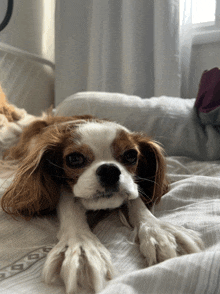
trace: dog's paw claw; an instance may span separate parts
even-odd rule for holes
[[[202,248],[202,242],[198,235],[194,231],[186,229],[182,227],[176,226],[166,223],[161,223],[159,222],[150,228],[148,224],[142,224],[139,229],[138,236],[140,245],[140,249],[141,253],[145,256],[146,260],[148,266],[161,262],[167,259],[175,257],[183,254],[187,254],[199,252]]]
[[[113,270],[111,262],[110,254],[106,248],[97,240],[85,238],[77,243],[73,240],[69,240],[68,247],[60,242],[49,253],[44,267],[43,274],[44,281],[49,284],[54,282],[59,275],[64,282],[67,294],[77,293],[79,287],[87,288],[96,292],[101,291],[104,287],[106,282],[113,277]]]

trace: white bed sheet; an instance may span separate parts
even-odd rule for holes
[[[146,269],[144,259],[139,250],[138,245],[134,242],[135,234],[132,230],[122,225],[117,214],[113,214],[98,224],[94,231],[111,253],[115,272],[115,278],[107,284],[101,294],[155,294],[209,294],[220,293],[220,169],[220,161],[199,161],[185,156],[168,156],[167,160],[168,166],[168,175],[171,182],[171,189],[154,209],[154,214],[160,219],[195,230],[200,233],[205,245],[205,250],[201,253],[183,256],[171,259]],[[27,221],[21,219],[15,220],[0,210],[0,293],[7,294],[65,294],[64,285],[47,286],[42,282],[41,272],[46,255],[56,242],[57,221],[54,217],[41,219],[37,218]],[[1,196],[10,179],[6,182],[1,179],[0,188]]]
[[[134,294],[147,293],[151,294],[190,293],[218,293],[220,286],[220,203],[219,195],[220,191],[220,162],[200,162],[184,157],[167,157],[169,177],[171,181],[171,190],[163,197],[161,202],[154,209],[154,214],[160,219],[195,230],[200,232],[205,245],[206,250],[198,254],[187,255],[169,260],[155,266],[145,268],[145,262],[139,251],[138,245],[134,243],[135,232],[122,225],[117,214],[113,214],[103,221],[95,228],[95,232],[111,253],[116,272],[116,276],[101,293],[106,294],[119,293]],[[57,223],[55,219],[34,219],[28,222],[21,219],[17,221],[0,211],[0,234],[1,238],[0,253],[1,266],[0,275],[1,279],[0,286],[0,293],[27,293],[40,294],[65,293],[63,286],[47,286],[42,282],[41,271],[47,253],[56,242]]]

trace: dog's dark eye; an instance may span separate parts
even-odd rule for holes
[[[85,164],[86,160],[84,156],[80,153],[74,152],[76,153],[72,153],[66,156],[66,163],[68,167],[73,168],[79,168],[83,166]]]
[[[125,153],[123,155],[122,160],[123,158],[123,162],[124,164],[128,164],[132,165],[136,164],[137,160],[137,158],[138,152],[136,150],[132,149],[130,150],[125,151]]]

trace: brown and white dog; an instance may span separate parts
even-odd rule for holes
[[[168,183],[166,177],[166,168],[165,159],[161,147],[147,136],[141,133],[134,133],[117,123],[98,119],[90,116],[60,117],[47,116],[49,117],[35,120],[23,132],[19,142],[6,153],[5,159],[14,161],[17,166],[17,170],[13,182],[2,198],[1,204],[4,211],[14,216],[21,216],[27,218],[34,216],[39,216],[57,209],[60,225],[57,244],[48,255],[44,266],[43,273],[44,280],[48,283],[52,283],[59,275],[65,283],[66,293],[76,293],[79,285],[91,288],[97,292],[103,288],[106,280],[110,279],[113,275],[110,253],[92,232],[87,221],[86,215],[87,211],[93,211],[119,208],[124,204],[127,209],[128,222],[136,229],[141,251],[147,262],[148,266],[182,254],[199,252],[201,248],[201,241],[195,232],[163,222],[153,216],[149,209],[160,200],[163,194],[168,191]]]

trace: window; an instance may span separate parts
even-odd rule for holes
[[[205,23],[212,22],[214,25],[215,20],[216,4],[216,0],[192,0],[192,23],[195,24]]]
[[[220,0],[180,0],[180,11],[179,9],[180,15],[180,20],[182,24],[184,18],[187,22],[188,20],[186,19],[192,20],[192,24],[196,26],[203,26],[214,25],[216,20],[216,16],[215,16],[218,9],[216,6],[220,6]]]
[[[220,42],[220,0],[180,0],[180,27],[185,27],[185,32],[188,31],[193,37],[193,44],[201,44],[215,42]]]

